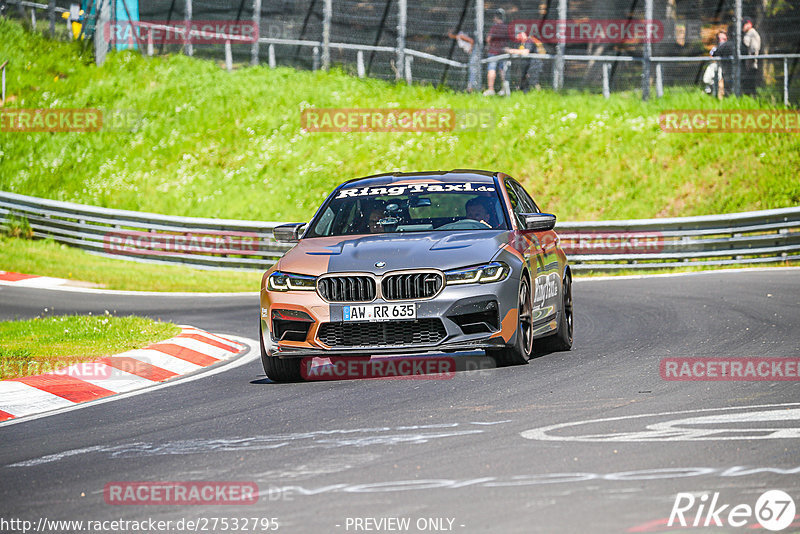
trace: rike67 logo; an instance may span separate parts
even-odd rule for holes
[[[719,492],[702,494],[678,493],[668,520],[667,526],[694,527],[742,527],[759,528],[753,523],[753,519],[763,528],[770,531],[780,531],[792,525],[795,518],[796,508],[794,500],[786,492],[779,490],[768,490],[758,497],[754,506],[743,503],[733,505],[722,501]]]

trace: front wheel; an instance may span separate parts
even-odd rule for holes
[[[518,323],[514,344],[503,348],[487,350],[487,355],[493,357],[498,367],[505,366],[526,364],[531,357],[533,345],[532,302],[530,287],[527,279],[523,278],[520,288],[518,306]]]
[[[302,358],[297,358],[283,359],[276,357],[269,356],[264,348],[262,331],[260,326],[259,337],[262,363],[266,376],[273,382],[294,382],[302,380],[301,371]]]
[[[566,272],[562,286],[562,302],[557,333],[544,338],[537,342],[537,348],[541,345],[542,349],[548,352],[565,351],[571,350],[573,342],[573,304],[571,275]]]

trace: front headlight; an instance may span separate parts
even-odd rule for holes
[[[448,271],[445,272],[447,285],[453,285],[475,283],[488,283],[497,282],[505,279],[510,272],[510,268],[505,263],[499,262],[493,262],[485,265]]]
[[[291,290],[306,291],[314,291],[316,288],[316,277],[291,273],[276,271],[268,277],[267,289],[274,291],[287,291]]]

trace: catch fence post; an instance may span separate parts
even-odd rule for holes
[[[56,17],[55,6],[56,8],[55,0],[49,0],[48,7],[49,29],[51,39],[55,37],[55,23]]]
[[[556,54],[556,58],[553,67],[553,90],[559,90],[563,88],[564,80],[564,73],[565,65],[564,60],[566,40],[565,32],[558,32],[558,40]],[[558,9],[558,14],[559,20],[563,23],[565,23],[567,16],[567,0],[559,0]]]
[[[653,0],[645,0],[646,35],[643,49],[642,68],[642,100],[647,101],[650,95],[651,58],[652,54],[651,29],[650,21],[653,19]]]
[[[193,56],[193,46],[191,42],[192,16],[193,14],[192,12],[193,4],[192,0],[186,0],[185,3],[185,51],[188,56]]]
[[[327,71],[330,67],[330,43],[332,14],[332,0],[325,0],[324,4],[323,23],[323,33],[322,68]]]
[[[407,0],[398,0],[398,18],[397,31],[396,56],[396,80],[401,80],[405,78],[405,74],[404,72],[406,63],[405,60],[406,36],[407,26]]]
[[[254,0],[253,14],[254,38],[251,49],[251,65],[256,66],[259,64],[259,48],[261,8],[262,4],[262,0]]]

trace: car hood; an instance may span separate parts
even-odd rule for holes
[[[344,236],[304,239],[282,257],[278,267],[282,270],[301,274],[318,275],[328,272],[371,272],[377,274],[399,269],[432,268],[446,270],[479,264],[492,260],[502,246],[508,243],[508,232],[503,230],[478,230],[480,231],[400,233],[373,235]],[[385,266],[377,268],[376,262],[385,262]]]

